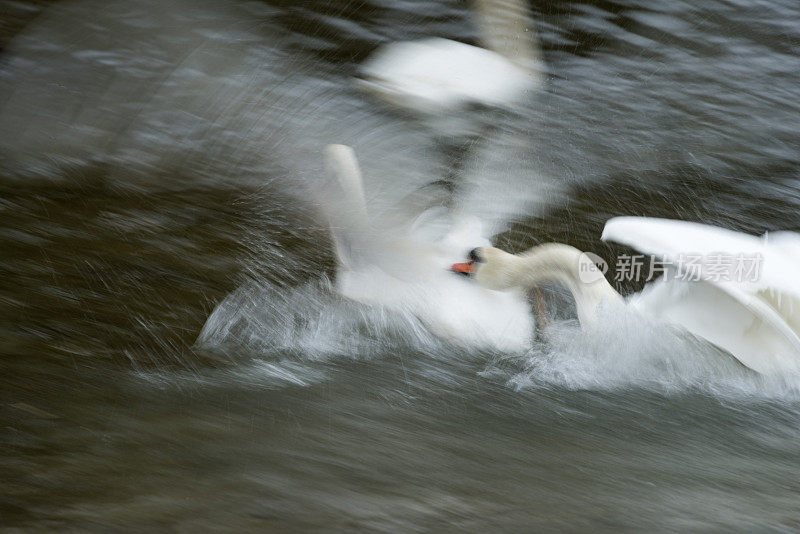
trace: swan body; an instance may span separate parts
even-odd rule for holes
[[[382,46],[362,66],[359,83],[361,88],[396,108],[422,115],[451,114],[470,106],[503,108],[515,105],[530,91],[539,88],[542,82],[540,55],[534,32],[524,26],[527,17],[525,6],[517,0],[510,0],[504,5],[495,1],[475,0],[481,38],[486,47],[479,47],[446,39],[436,38],[392,43]]]
[[[500,291],[489,290],[452,275],[447,269],[454,259],[462,256],[474,246],[489,243],[480,234],[480,222],[471,217],[454,217],[449,232],[437,239],[425,228],[410,228],[403,232],[379,231],[369,222],[357,161],[351,147],[332,145],[326,148],[326,168],[337,181],[343,194],[343,205],[329,216],[337,254],[336,290],[343,296],[371,306],[379,306],[414,315],[434,334],[452,343],[471,348],[481,348],[506,352],[521,352],[528,349],[534,333],[534,324],[524,294],[520,290]]]
[[[800,283],[794,278],[800,261],[800,235],[782,232],[761,238],[696,223],[637,217],[621,217],[608,221],[602,238],[622,243],[667,262],[676,262],[683,253],[701,257],[699,274],[689,279],[679,271],[667,272],[663,279],[648,284],[643,291],[624,300],[610,285],[588,256],[575,248],[559,244],[541,245],[519,255],[512,255],[493,248],[479,248],[474,251],[475,263],[453,265],[453,270],[470,273],[482,286],[497,289],[532,286],[544,281],[563,283],[574,295],[579,318],[583,327],[596,323],[598,307],[627,305],[665,322],[679,326],[695,336],[702,338],[727,351],[747,367],[763,374],[777,374],[800,371]],[[753,280],[715,280],[711,259],[727,255],[741,255],[761,256],[761,275]]]
[[[503,56],[482,48],[441,38],[432,38],[424,40],[394,43],[379,50],[362,68],[362,78],[358,83],[362,89],[394,107],[422,115],[450,114],[468,106],[478,105],[495,108],[506,107],[520,99],[527,91],[539,85],[535,74]]]

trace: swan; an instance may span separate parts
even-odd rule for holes
[[[472,217],[454,216],[447,233],[440,237],[431,224],[416,225],[402,232],[376,228],[370,220],[365,201],[361,174],[354,151],[346,145],[328,145],[325,150],[325,168],[339,188],[339,202],[328,200],[328,216],[336,253],[337,264],[334,287],[341,296],[372,306],[378,306],[414,315],[435,335],[459,346],[517,353],[527,350],[534,335],[534,323],[523,291],[496,291],[484,288],[452,276],[447,270],[448,266],[477,244],[489,244],[481,234],[481,222]]]
[[[470,252],[468,262],[454,264],[450,270],[472,277],[479,285],[496,290],[527,287],[545,281],[557,282],[566,286],[574,296],[579,320],[584,328],[595,326],[599,320],[598,309],[624,305],[678,327],[725,350],[747,367],[762,374],[771,375],[800,372],[800,283],[795,275],[800,261],[800,235],[788,232],[771,233],[761,238],[699,223],[641,217],[617,217],[607,222],[601,239],[624,244],[664,262],[667,269],[662,279],[647,284],[641,292],[625,299],[615,291],[588,255],[573,247],[561,244],[540,245],[516,256],[492,247],[480,247]],[[714,274],[718,258],[748,258],[758,262],[758,276],[751,279],[719,279]],[[682,254],[700,259],[690,274],[687,265],[681,265]]]
[[[535,33],[526,26],[527,17],[526,8],[521,0],[474,0],[481,41],[485,48],[441,38],[429,38],[420,40],[389,43],[379,48],[362,66],[358,83],[360,88],[394,107],[418,115],[452,115],[469,107],[508,108],[519,102],[527,92],[537,90],[542,84],[542,63]]]

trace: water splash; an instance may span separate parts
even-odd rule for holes
[[[509,383],[517,389],[560,387],[576,390],[618,391],[633,388],[642,388],[670,394],[699,390],[714,395],[729,397],[752,396],[762,398],[800,398],[800,376],[768,376],[760,375],[741,365],[736,359],[707,342],[694,337],[680,329],[645,317],[632,309],[612,315],[604,312],[601,327],[591,331],[583,331],[575,320],[561,321],[548,328],[544,342],[535,345],[522,364],[523,370],[510,377]]]

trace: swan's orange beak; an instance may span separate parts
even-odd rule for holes
[[[453,272],[467,276],[469,276],[474,273],[474,264],[473,260],[465,263],[457,263],[452,265],[450,269]]]

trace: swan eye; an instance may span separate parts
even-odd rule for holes
[[[476,248],[474,249],[473,249],[469,252],[468,257],[471,261],[478,263],[482,263],[483,261],[478,254],[478,249]]]

